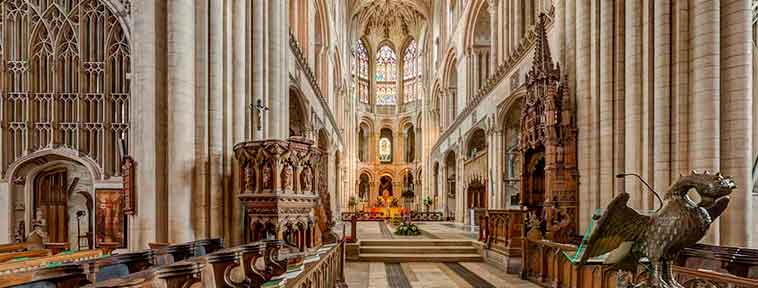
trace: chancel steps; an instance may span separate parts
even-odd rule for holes
[[[481,256],[470,240],[420,240],[396,239],[394,240],[364,240],[360,241],[359,246],[360,251],[359,256],[360,261],[377,262],[471,262],[482,261]]]

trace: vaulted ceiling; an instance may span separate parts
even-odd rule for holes
[[[385,39],[393,40],[402,39],[407,35],[418,36],[416,35],[428,17],[431,4],[430,0],[354,0],[352,12],[355,23],[359,25],[358,36],[366,36],[381,41]]]

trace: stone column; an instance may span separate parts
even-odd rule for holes
[[[224,10],[223,0],[211,0],[209,7],[209,62],[209,108],[208,112],[209,126],[209,158],[210,206],[210,237],[222,237],[224,220],[223,213],[224,209],[223,200],[223,173],[222,169],[223,137],[223,97],[224,93],[223,89],[225,84],[223,76],[224,36]]]
[[[258,101],[264,104],[268,105],[265,95],[265,77],[263,64],[265,59],[264,54],[265,26],[264,15],[266,15],[265,8],[265,1],[252,1],[247,3],[246,11],[252,14],[246,18],[246,25],[250,28],[244,33],[248,34],[247,39],[246,55],[251,55],[246,68],[250,75],[251,80],[249,84],[247,94],[251,95],[251,104],[256,106]],[[253,140],[259,140],[263,139],[265,127],[263,122],[264,116],[256,109],[252,109],[246,112],[251,119],[251,125],[249,132]]]
[[[695,169],[700,172],[705,169],[714,173],[719,170],[720,146],[719,140],[720,122],[720,62],[719,13],[719,6],[718,1],[693,1],[690,6],[691,12],[699,16],[688,19],[693,22],[690,35],[691,47],[689,51],[689,61],[692,66],[690,77],[693,81],[689,88],[691,111],[688,121],[690,134],[689,144],[689,169]],[[705,239],[710,243],[718,245],[718,223],[714,223]]]
[[[498,19],[499,23],[498,27],[499,31],[499,35],[498,39],[500,40],[498,55],[498,65],[503,64],[507,59],[510,52],[509,46],[510,44],[510,40],[508,36],[508,32],[510,25],[510,18],[507,12],[508,10],[509,0],[499,0],[499,15]]]
[[[614,0],[603,0],[600,4],[600,9],[599,62],[599,111],[599,137],[594,141],[599,142],[597,152],[600,156],[598,173],[599,179],[599,207],[606,207],[609,202],[613,199],[614,193],[614,183],[615,179],[614,170],[614,111],[613,107],[614,103],[614,54]]]
[[[488,0],[488,11],[490,18],[490,33],[491,37],[489,65],[488,75],[492,75],[496,70],[497,65],[498,45],[499,45],[497,29],[498,29],[498,21],[497,8],[500,1],[496,0]]]
[[[524,22],[523,22],[526,13],[522,13],[523,8],[521,1],[515,0],[512,7],[513,11],[514,27],[514,50],[519,45],[524,35]]]
[[[172,243],[181,243],[193,240],[192,209],[186,209],[193,206],[192,191],[194,160],[194,148],[195,130],[186,128],[187,123],[195,123],[195,63],[187,60],[195,58],[195,1],[168,0],[167,5],[167,29],[168,33],[167,50],[168,138],[167,153],[168,163],[167,184],[170,188],[168,192],[168,225],[169,233],[168,241]]]
[[[162,71],[166,68],[164,62],[158,60],[166,55],[165,41],[158,41],[166,37],[166,29],[155,30],[155,27],[165,27],[166,23],[165,11],[166,5],[165,1],[137,0],[132,2],[132,33],[142,36],[131,38],[132,52],[132,93],[140,96],[131,98],[130,119],[140,119],[131,123],[130,147],[142,147],[130,152],[140,167],[136,171],[135,185],[139,188],[136,205],[138,210],[135,216],[129,216],[128,246],[132,250],[141,250],[147,248],[150,242],[167,242],[167,206],[159,204],[166,203],[166,165],[165,161],[166,145],[166,130],[160,123],[165,120],[166,103],[165,84]]]
[[[578,133],[578,168],[580,177],[579,193],[579,197],[586,206],[585,209],[579,209],[579,231],[585,231],[592,214],[592,209],[595,205],[591,197],[591,187],[592,183],[591,179],[591,161],[589,161],[593,152],[590,148],[590,137],[588,137],[591,125],[591,114],[593,110],[591,108],[590,63],[591,51],[590,38],[591,30],[590,5],[589,1],[581,0],[576,0],[576,80],[577,110],[577,123],[579,131],[586,131]]]
[[[447,178],[449,177],[446,164],[444,155],[440,163],[440,171],[438,177],[438,186],[439,192],[438,194],[440,198],[442,211],[446,220],[448,216],[449,218],[449,213],[451,213],[448,208],[448,198],[447,194],[448,188]]]
[[[720,5],[721,56],[720,54],[721,74],[725,76],[721,81],[722,86],[721,136],[720,155],[721,161],[720,165],[723,173],[733,177],[738,187],[732,192],[730,206],[722,217],[721,236],[721,245],[734,246],[746,246],[751,243],[754,216],[752,212],[752,163],[751,159],[752,135],[752,74],[752,43],[751,28],[752,21],[751,1],[743,0],[721,0]]]
[[[233,71],[232,80],[233,84],[232,99],[232,119],[233,117],[232,139],[233,143],[238,143],[243,142],[246,138],[246,123],[252,123],[246,120],[246,108],[249,104],[247,101],[246,78],[246,67],[247,61],[246,56],[247,32],[246,21],[248,8],[247,1],[234,1],[233,5],[232,26],[232,59]],[[239,221],[242,217],[241,212],[240,201],[231,201],[232,228],[227,233],[231,235],[231,243],[240,243],[242,230],[238,228],[243,224]],[[232,174],[233,181],[233,195],[240,195],[241,180],[238,174]],[[233,173],[241,169],[239,160],[234,156],[232,162],[233,167],[232,169]]]
[[[197,208],[193,217],[193,224],[195,224],[194,234],[197,239],[207,238],[209,215],[209,208],[207,198],[208,171],[208,167],[205,163],[209,157],[208,150],[208,108],[209,92],[208,88],[209,80],[208,74],[209,70],[208,59],[208,20],[209,2],[206,0],[195,0],[195,65],[195,113],[194,117],[195,135],[194,141],[195,145],[195,156],[196,164],[194,172],[192,202],[192,206]]]
[[[671,121],[671,44],[672,39],[671,26],[671,0],[659,0],[654,2],[654,19],[655,23],[654,32],[654,49],[655,53],[654,60],[655,77],[654,90],[654,145],[653,149],[654,159],[654,172],[653,187],[658,191],[665,191],[668,187],[670,183],[671,171],[671,139],[670,135]]]
[[[625,74],[626,78],[625,93],[625,163],[624,167],[625,173],[642,173],[642,145],[640,139],[642,139],[642,127],[641,123],[642,105],[642,58],[641,43],[642,39],[641,12],[641,1],[626,1],[625,26],[626,39],[625,40]],[[630,193],[630,206],[639,209],[643,208],[641,194],[644,190],[639,181],[630,179],[624,182],[626,191]]]
[[[463,161],[464,163],[463,149],[457,149],[460,150],[456,154],[456,183],[455,187],[456,195],[456,222],[463,223],[465,224],[467,220],[467,212],[465,198],[466,200],[466,192],[463,188],[465,179],[463,178],[464,172]],[[459,143],[459,147],[463,147],[462,144]]]
[[[267,65],[261,65],[267,68],[261,72],[265,74],[266,82],[266,97],[271,110],[270,113],[266,113],[268,130],[267,133],[267,138],[272,139],[283,139],[288,138],[289,132],[288,60],[289,56],[288,12],[287,7],[289,1],[265,1],[257,0],[255,6],[267,6],[268,10],[265,16],[267,20],[265,42],[266,40],[266,57]],[[266,3],[258,3],[258,1]]]

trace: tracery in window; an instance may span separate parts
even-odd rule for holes
[[[403,75],[403,83],[404,103],[412,102],[418,98],[417,94],[420,87],[420,70],[418,66],[417,47],[417,42],[413,38],[404,51],[403,58],[404,56]]]
[[[396,103],[397,93],[396,82],[390,83],[377,83],[376,86],[377,105],[393,105]]]
[[[102,0],[18,1],[0,1],[0,20],[4,29],[0,39],[3,44],[2,65],[8,68],[0,76],[0,82],[6,95],[2,101],[2,127],[7,136],[2,139],[3,151],[3,169],[24,155],[42,149],[62,146],[77,150],[95,160],[107,175],[120,175],[121,156],[118,148],[122,139],[128,143],[129,110],[130,92],[129,88],[130,58],[129,44],[119,20]]]
[[[362,40],[358,40],[353,50],[353,74],[356,92],[361,103],[369,103],[368,82],[368,72],[369,64],[368,51]]]
[[[377,51],[375,73],[376,88],[377,105],[395,105],[397,101],[397,83],[398,63],[395,51],[390,47],[385,44]]]

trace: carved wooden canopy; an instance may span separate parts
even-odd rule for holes
[[[526,95],[522,106],[520,148],[523,159],[522,163],[521,188],[522,193],[521,204],[536,209],[545,209],[548,228],[553,223],[557,224],[567,218],[571,222],[570,231],[564,231],[560,233],[575,233],[577,218],[577,195],[576,136],[577,132],[569,89],[565,80],[561,81],[560,67],[552,61],[546,30],[546,17],[543,13],[535,29],[536,38],[532,66],[526,77]],[[540,199],[543,203],[529,203],[527,199]],[[535,181],[542,181],[544,176],[544,182],[535,185]],[[533,171],[538,168],[545,171]],[[541,193],[536,198],[534,193]],[[550,232],[547,237],[551,238]]]

